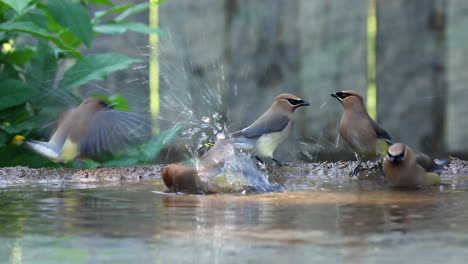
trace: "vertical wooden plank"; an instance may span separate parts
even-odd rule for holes
[[[229,66],[227,70],[230,84],[224,96],[226,99],[230,126],[233,131],[245,127],[251,123],[269,108],[276,96],[282,93],[291,93],[300,96],[298,76],[298,52],[297,1],[269,0],[232,0],[226,2],[226,8],[228,12],[227,23],[227,35],[226,60]],[[293,159],[294,155],[287,143],[282,146],[277,154],[283,161]]]
[[[232,126],[238,128],[248,125],[267,109],[278,94],[288,92],[293,94],[298,92],[297,71],[298,67],[297,60],[298,56],[297,49],[297,29],[296,25],[297,7],[296,1],[268,0],[232,0],[227,2],[226,7],[229,13],[227,19],[227,43],[226,57],[229,64],[228,75],[231,86],[226,95]]]
[[[448,6],[447,41],[448,53],[447,57],[448,63],[448,71],[447,75],[448,87],[448,102],[446,136],[447,147],[449,152],[456,152],[457,157],[462,151],[466,156],[468,152],[468,135],[467,131],[468,125],[468,86],[468,62],[467,58],[468,50],[468,34],[465,33],[468,26],[468,1],[460,0],[448,0]]]
[[[300,67],[299,72],[300,90],[304,97],[311,102],[302,120],[305,125],[302,129],[301,134],[310,144],[310,153],[314,158],[317,152],[320,157],[328,159],[337,159],[344,143],[340,143],[340,149],[335,148],[338,134],[337,127],[341,118],[342,107],[330,94],[337,91],[350,89],[355,90],[366,96],[367,86],[367,28],[368,0],[319,0],[315,1],[305,0],[299,0],[299,40],[300,44],[299,51]]]
[[[159,5],[160,27],[163,32],[160,36],[159,54],[160,58],[160,82],[161,116],[167,126],[179,121],[180,113],[186,114],[193,110],[195,122],[200,122],[201,117],[220,110],[220,93],[223,83],[225,22],[224,2],[217,0],[180,0],[176,1],[165,1]]]
[[[376,53],[377,71],[376,75],[378,116],[379,122],[389,133],[395,141],[401,141],[419,150],[431,154],[443,152],[444,84],[445,72],[444,61],[445,43],[444,36],[445,24],[444,1],[432,0],[419,0],[413,1],[393,0],[391,1],[377,1],[377,49]]]

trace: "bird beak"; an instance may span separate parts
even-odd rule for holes
[[[339,98],[336,94],[332,94],[330,95],[340,101],[342,101],[341,98]]]
[[[305,101],[301,102],[298,106],[306,106],[310,105],[310,103]]]

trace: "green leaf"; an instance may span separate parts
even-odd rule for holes
[[[153,137],[149,142],[142,145],[140,147],[141,152],[144,154],[144,160],[141,161],[144,162],[150,162],[154,161],[159,154],[163,147],[170,143],[173,138],[177,135],[180,130],[180,127],[181,126],[177,125],[172,128],[168,130],[162,132],[157,136]]]
[[[84,6],[78,3],[74,2],[70,0],[49,0],[48,5],[51,16],[62,26],[66,28],[78,38],[84,42],[87,47],[90,47],[93,34],[90,18],[88,12]]]
[[[5,3],[15,10],[16,12],[21,13],[21,11],[33,0],[0,0]]]
[[[17,80],[10,79],[10,80],[1,81],[0,84],[1,89],[0,90],[0,110],[2,110],[14,106],[21,104],[27,101],[37,93],[37,90],[22,82]]]
[[[0,24],[0,31],[12,31],[23,32],[49,40],[53,42],[61,49],[65,52],[70,53],[74,57],[78,59],[82,59],[81,54],[73,48],[65,44],[58,38],[49,34],[47,30],[30,21],[26,21],[24,22],[9,22]]]
[[[45,29],[49,28],[48,27],[48,17],[45,12],[45,11],[39,8],[37,8],[30,11],[25,14],[22,20],[23,22],[28,21],[33,23]]]
[[[36,126],[34,122],[30,120],[24,122],[7,125],[4,124],[0,126],[1,129],[10,134],[13,135],[19,134],[21,132],[25,131],[29,131],[33,130]]]
[[[7,54],[2,54],[2,60],[6,62],[11,64],[22,65],[31,60],[36,51],[29,47],[27,47],[22,49],[17,49],[11,52],[5,53]]]
[[[8,138],[8,134],[4,133],[5,132],[0,131],[0,147],[1,147],[7,144],[8,140],[9,136]]]
[[[112,8],[100,11],[95,12],[94,17],[92,21],[93,24],[97,24],[101,19],[113,13],[120,12],[122,12],[134,6],[135,5],[129,4],[124,4],[126,5],[122,5],[116,6]]]
[[[103,80],[111,73],[118,70],[126,69],[133,63],[139,62],[139,60],[132,59],[120,54],[109,53],[85,56],[83,60],[78,62],[66,71],[60,84],[61,89],[70,90],[75,87],[82,85],[92,80]]]
[[[88,0],[91,2],[95,4],[102,5],[113,5],[113,3],[111,1],[107,0]]]
[[[126,10],[114,20],[120,22],[124,20],[128,17],[135,14],[145,11],[149,7],[149,3],[145,2],[145,3],[138,4],[133,6],[133,7]]]
[[[37,49],[37,53],[33,57],[29,66],[26,70],[26,81],[36,88],[41,89],[48,87],[52,87],[55,80],[57,69],[57,59],[55,55],[54,50],[50,47],[46,41],[40,41]]]
[[[97,95],[93,95],[92,97],[100,99],[109,104],[112,105],[113,108],[117,110],[124,111],[129,111],[129,107],[124,96],[116,94],[109,96]]]
[[[119,34],[123,33],[128,30],[136,32],[148,34],[155,33],[160,33],[159,29],[153,28],[152,28],[142,23],[120,22],[111,22],[113,23],[108,23],[95,26],[94,25],[94,30],[99,33],[110,34]]]

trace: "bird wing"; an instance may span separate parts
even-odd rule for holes
[[[279,114],[273,115],[266,115],[262,115],[262,116],[249,126],[240,131],[234,133],[231,135],[235,137],[240,134],[248,138],[257,137],[267,133],[277,132],[282,130],[289,124],[291,120],[288,116]]]
[[[389,134],[382,128],[372,119],[370,117],[370,122],[374,130],[377,135],[377,137],[382,139],[386,141],[389,145],[392,145],[393,143],[391,138]]]
[[[73,116],[76,111],[76,108],[71,108],[61,113],[55,123],[56,129],[53,133],[49,141],[49,143],[50,143],[56,146],[60,149],[61,149],[65,142],[68,136],[70,128],[72,127],[71,125],[74,119]]]
[[[148,139],[151,135],[151,127],[149,118],[133,113],[114,110],[98,111],[91,119],[85,136],[80,143],[80,156],[95,157],[108,152],[115,152],[124,147],[141,143]]]

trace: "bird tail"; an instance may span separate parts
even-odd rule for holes
[[[171,164],[164,168],[162,172],[162,178],[165,184],[169,191],[176,192],[201,193],[202,191],[197,169],[194,167],[181,164]]]

